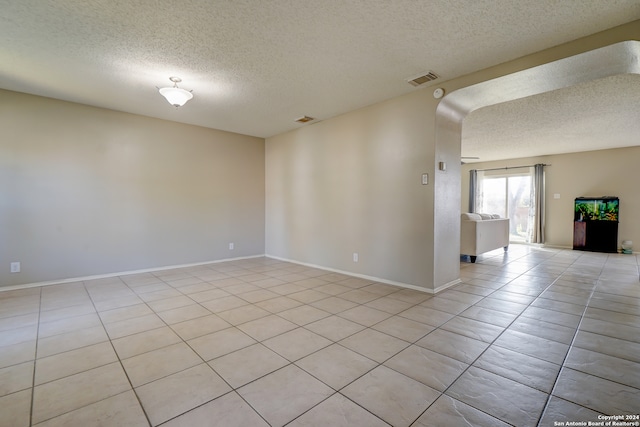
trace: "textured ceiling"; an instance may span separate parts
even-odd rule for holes
[[[464,162],[474,162],[557,154],[634,146],[640,145],[640,74],[622,74],[532,96],[481,108],[470,113],[464,120],[462,130],[462,155],[481,158],[478,160],[469,159]]]
[[[640,18],[639,0],[517,0],[393,0],[312,1],[308,0],[185,0],[181,2],[132,0],[0,0],[0,88],[267,138],[301,126],[293,120],[306,114],[321,120],[415,90],[404,79],[432,70],[444,81],[529,54]],[[169,85],[169,76],[182,77],[181,87],[194,91],[194,100],[177,110],[163,100],[154,87]],[[508,146],[506,139],[497,142],[486,129],[478,129],[464,133],[477,144],[483,138]],[[495,106],[498,116],[511,113]],[[557,102],[557,93],[542,96]],[[591,123],[586,119],[578,119],[580,124]],[[532,106],[523,100],[523,108]],[[494,122],[494,128],[505,122]]]

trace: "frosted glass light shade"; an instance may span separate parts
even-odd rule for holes
[[[165,97],[170,104],[176,107],[182,106],[188,101],[193,98],[193,94],[186,90],[176,87],[165,87],[159,89],[160,94]]]

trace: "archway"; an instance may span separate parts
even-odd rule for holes
[[[434,261],[433,265],[434,293],[459,282],[460,203],[461,191],[460,161],[463,119],[471,112],[480,108],[560,89],[595,80],[621,74],[640,74],[640,41],[625,41],[569,57],[453,91],[442,99],[436,111],[435,167],[436,173],[434,181]],[[438,166],[441,161],[448,165],[445,171],[439,170]]]

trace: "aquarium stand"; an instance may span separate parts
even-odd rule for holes
[[[574,231],[573,250],[580,250],[598,252],[613,253],[617,253],[619,205],[619,199],[616,197],[607,196],[603,197],[581,197],[575,199]]]

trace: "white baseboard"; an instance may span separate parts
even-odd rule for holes
[[[198,266],[232,261],[265,257],[265,254],[251,256],[230,258],[217,260],[194,263],[167,266],[145,269],[127,271],[72,278],[24,284],[8,286],[0,286],[0,292],[5,291],[16,290],[37,287],[54,285],[99,279],[135,274],[148,273],[173,269]]]
[[[343,270],[335,269],[319,265],[308,263],[267,254],[266,253],[265,257],[300,265],[327,271],[364,279],[400,287],[419,291],[432,294],[460,282],[459,279],[456,283],[452,282],[441,287],[436,291],[415,285],[408,284],[376,277],[365,275]]]

